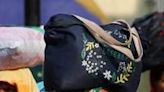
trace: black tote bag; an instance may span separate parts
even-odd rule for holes
[[[45,57],[44,72],[44,78],[46,91],[52,91],[56,90],[57,92],[68,91],[76,92],[77,90],[81,90],[93,88],[98,87],[109,87],[113,90],[117,92],[135,92],[138,86],[142,66],[140,61],[142,56],[142,48],[140,40],[138,35],[135,29],[130,28],[128,24],[122,20],[105,25],[99,26],[93,22],[83,18],[76,15],[72,15],[58,14],[59,15],[52,16],[49,20],[45,26],[45,34],[44,38],[46,43]]]

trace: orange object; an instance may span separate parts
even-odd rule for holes
[[[36,83],[32,75],[31,71],[27,68],[22,68],[24,69],[10,70],[0,71],[0,81],[5,81],[11,84],[16,84],[18,92],[39,92],[38,88],[37,87]]]

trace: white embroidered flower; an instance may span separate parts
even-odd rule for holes
[[[107,69],[103,74],[105,79],[110,80],[111,77],[112,79],[111,72],[112,71],[107,71]]]
[[[92,54],[96,55],[98,53],[95,52]]]
[[[96,75],[98,75],[97,71],[95,74]]]
[[[87,66],[88,65],[87,61],[83,60],[82,62],[82,66]]]
[[[96,58],[102,58],[102,55],[97,55]]]
[[[99,44],[97,43],[95,43],[95,48],[99,48]]]
[[[103,65],[100,65],[100,68],[103,68]]]

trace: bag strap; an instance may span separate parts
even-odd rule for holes
[[[97,40],[101,43],[104,43],[118,51],[124,54],[133,61],[137,62],[141,61],[141,59],[143,55],[143,51],[140,39],[138,34],[136,30],[134,29],[136,28],[132,28],[132,30],[129,25],[124,21],[120,21],[122,22],[126,24],[127,24],[128,30],[127,30],[130,34],[130,36],[128,40],[124,43],[118,41],[109,34],[103,29],[98,25],[95,23],[91,21],[76,15],[72,15],[75,17],[84,23],[84,24],[92,34],[95,38]],[[128,46],[130,45],[132,40],[134,41],[134,43],[138,56],[139,57],[135,58],[134,57],[131,50],[128,48],[124,46]],[[120,24],[120,22],[113,22],[116,23]]]
[[[101,42],[103,40],[101,40],[102,38],[105,42],[106,41],[111,44],[120,45],[124,45],[125,46],[130,44],[132,39],[132,32],[131,34],[130,30],[128,30],[130,34],[130,36],[128,40],[124,43],[118,41],[114,38],[110,35],[112,34],[108,34],[105,30],[104,32],[104,29],[103,29],[93,22],[91,21],[76,15],[74,15],[76,18],[82,21],[92,34],[93,35],[96,37],[98,37],[97,40]]]

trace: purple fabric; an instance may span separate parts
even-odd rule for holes
[[[24,0],[0,0],[0,25],[23,25],[24,23]]]
[[[41,0],[41,22],[42,24],[46,23],[48,19],[52,16],[56,14],[62,13],[67,14],[76,14],[80,16],[84,17],[93,21],[97,23],[101,23],[100,22],[96,17],[83,7],[77,3],[76,2],[75,0]]]

